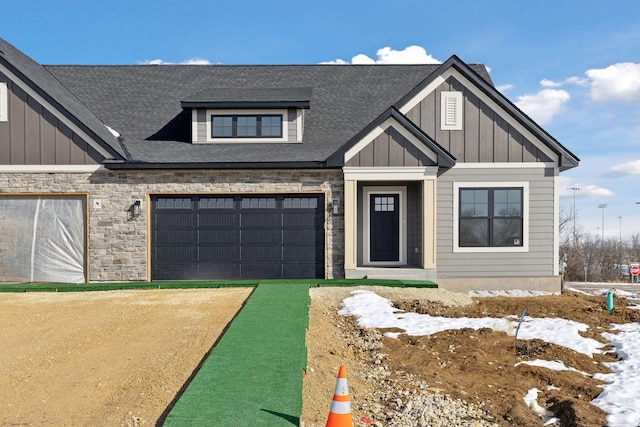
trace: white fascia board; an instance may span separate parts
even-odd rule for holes
[[[536,168],[553,168],[557,169],[558,167],[557,163],[545,162],[524,162],[520,163],[496,162],[497,163],[485,162],[481,163],[477,162],[469,162],[467,163],[457,163],[450,169],[513,169]]]
[[[94,173],[103,170],[107,170],[101,165],[0,165],[0,173]]]
[[[383,133],[390,127],[392,127],[430,159],[437,163],[437,154],[430,149],[415,136],[412,134],[393,117],[390,117],[381,124],[373,129],[357,142],[354,146],[347,150],[344,156],[344,162],[345,164],[376,138]]]
[[[89,144],[94,149],[105,158],[113,158],[113,156],[91,137],[65,116],[59,112],[59,110],[47,101],[8,69],[1,64],[0,65],[0,71],[9,77],[12,81],[32,98],[49,111],[58,119]]]
[[[437,173],[439,168],[436,166],[430,166],[426,167],[343,167],[344,180],[363,181],[414,181],[433,180],[437,179]]]
[[[0,82],[0,122],[4,122],[8,121],[8,87],[7,82]]]
[[[400,112],[405,115],[427,96],[450,77],[453,77],[461,83],[472,93],[493,110],[498,112],[507,122],[511,126],[530,141],[539,142],[536,146],[546,155],[555,161],[557,166],[559,163],[559,156],[555,153],[544,143],[516,120],[501,106],[482,91],[472,82],[451,66],[430,83],[411,99],[399,108]]]
[[[559,250],[560,244],[560,221],[559,217],[560,213],[560,199],[559,201],[560,186],[559,171],[556,171],[554,175],[554,254],[560,254]],[[553,260],[553,270],[555,275],[559,275],[560,271],[559,260],[555,258]]]

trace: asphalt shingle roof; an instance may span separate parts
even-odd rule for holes
[[[91,109],[86,106],[44,67],[33,60],[0,37],[0,62],[13,72],[30,84],[33,89],[54,105],[78,126],[83,127],[85,131],[95,136],[96,140],[116,157],[124,157],[125,153],[123,148],[115,137],[104,125]]]
[[[323,162],[344,144],[438,69],[439,65],[248,65],[164,65],[86,66],[51,65],[43,67],[61,82],[107,125],[119,133],[132,162],[175,163]],[[191,144],[191,111],[181,107],[181,101],[197,101],[209,97],[208,101],[220,101],[224,98],[236,97],[236,101],[248,101],[253,91],[257,101],[266,100],[280,91],[289,100],[303,94],[310,98],[310,108],[305,110],[303,143]],[[490,82],[485,66],[475,65],[471,68]]]

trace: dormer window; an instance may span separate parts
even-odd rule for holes
[[[308,88],[216,88],[204,90],[181,101],[182,108],[191,109],[192,121],[192,143],[302,143],[304,124],[304,111],[310,108],[312,89]]]
[[[282,128],[283,116],[279,114],[265,114],[261,115],[211,115],[211,139],[222,138],[282,138]]]

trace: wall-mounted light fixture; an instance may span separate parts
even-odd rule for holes
[[[339,211],[339,207],[340,199],[338,198],[334,198],[332,201],[332,211],[333,215],[338,215]]]
[[[131,215],[131,218],[134,219],[140,216],[141,212],[141,204],[140,200],[136,200],[131,206],[129,210]]]

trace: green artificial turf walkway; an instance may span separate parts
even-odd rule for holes
[[[305,335],[308,323],[309,287],[299,283],[259,284],[226,332],[203,363],[195,377],[165,419],[164,426],[298,426],[302,407],[302,372],[306,365]]]
[[[396,287],[415,287],[438,288],[437,284],[427,281],[380,279],[320,279],[288,280],[187,281],[167,282],[127,282],[72,284],[57,283],[39,284],[0,284],[0,292],[75,292],[138,289],[178,289],[234,287],[256,287],[245,304],[207,356],[182,394],[166,416],[163,425],[168,427],[209,426],[223,427],[264,426],[298,426],[302,407],[302,384],[307,355],[305,343],[310,299],[309,288],[316,286],[343,286],[376,285]]]

